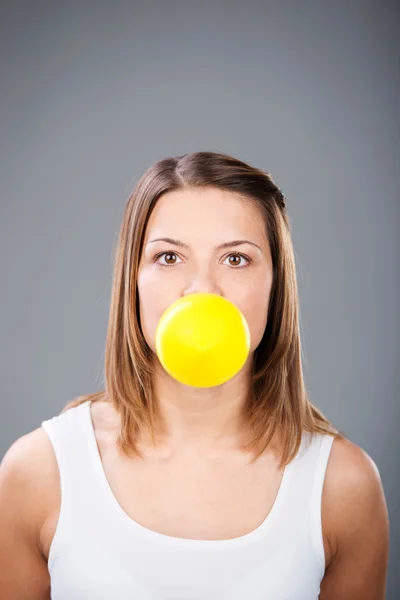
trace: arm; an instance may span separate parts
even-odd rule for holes
[[[20,438],[9,448],[0,465],[0,600],[50,600],[50,583],[46,560],[40,551],[38,535],[44,516],[44,504],[40,482],[41,472],[41,432],[36,430]]]
[[[385,600],[389,545],[389,525],[387,508],[379,472],[374,462],[362,449],[347,440],[336,440],[332,448],[324,498],[323,515],[325,512],[327,530],[332,532],[333,544],[335,551],[333,560],[327,569],[321,585],[320,600]]]

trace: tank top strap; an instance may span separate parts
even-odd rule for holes
[[[322,523],[322,495],[328,463],[335,436],[326,434],[316,434],[314,441],[314,451],[316,455],[314,475],[312,479],[311,495],[310,500],[310,535],[317,553],[321,558],[322,563],[321,568],[321,578],[325,570],[325,558]]]
[[[322,492],[329,458],[334,439],[334,435],[315,433],[311,434],[305,431],[302,443],[293,464],[293,472],[291,478],[290,495],[291,499],[287,498],[287,510],[288,523],[291,519],[293,529],[303,539],[302,543],[310,546],[312,553],[316,558],[321,579],[325,570],[325,557],[323,540],[322,517]]]
[[[88,401],[41,423],[51,442],[58,466],[61,497],[61,508],[55,533],[50,549],[48,565],[51,569],[54,562],[66,549],[66,544],[73,541],[75,532],[83,531],[90,528],[92,520],[101,519],[101,490],[99,486],[98,475],[93,466],[93,445],[94,441],[89,435],[94,432],[89,428],[90,410],[90,402]]]
[[[60,484],[63,495],[69,494],[71,489],[81,489],[87,480],[88,475],[91,471],[89,462],[89,442],[87,432],[87,426],[86,422],[90,415],[90,403],[86,402],[67,411],[42,422],[41,425],[45,430],[51,442],[58,465],[60,478]]]
[[[316,509],[320,504],[325,475],[332,445],[334,440],[334,435],[326,434],[304,432],[302,442],[298,452],[294,460],[293,475],[297,484],[301,483],[307,497],[312,504],[312,510]]]
[[[313,512],[317,512],[317,509],[320,507],[321,503],[323,487],[330,454],[335,437],[334,435],[322,434],[314,434],[313,443],[313,457],[315,466],[313,476],[312,486],[311,507]]]

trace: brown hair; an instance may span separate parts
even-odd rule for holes
[[[153,439],[158,411],[152,385],[152,353],[145,340],[140,324],[137,284],[137,275],[147,223],[159,197],[168,191],[193,187],[214,187],[234,193],[246,200],[256,202],[264,217],[273,265],[273,279],[266,328],[262,339],[254,354],[252,385],[244,412],[245,422],[252,434],[251,449],[258,449],[253,461],[266,449],[279,431],[281,467],[288,464],[298,451],[304,431],[336,435],[340,433],[309,400],[303,379],[299,325],[299,307],[294,254],[286,208],[286,199],[269,174],[242,161],[223,153],[202,151],[159,160],[142,175],[126,204],[116,252],[105,354],[105,389],[99,392],[78,397],[65,406],[63,412],[88,400],[94,402],[101,400],[111,401],[121,417],[121,428],[116,443],[126,455],[141,455],[135,443],[135,434],[146,429],[150,431]]]

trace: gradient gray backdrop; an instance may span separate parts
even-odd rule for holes
[[[297,261],[305,374],[311,400],[355,443],[368,452],[380,469],[390,513],[391,539],[388,599],[398,599],[400,538],[399,439],[399,157],[399,52],[397,3],[381,1],[156,2],[148,0],[141,2],[9,2],[1,8],[1,162],[1,272],[0,457],[13,441],[55,414],[73,397],[101,389],[114,245],[128,194],[143,171],[161,157],[200,150],[225,151],[271,172],[287,197]]]

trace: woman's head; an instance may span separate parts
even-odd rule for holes
[[[106,347],[105,394],[121,414],[122,423],[119,444],[124,451],[138,453],[135,443],[135,433],[145,429],[154,430],[157,418],[157,404],[152,387],[155,352],[155,329],[164,310],[179,297],[196,292],[211,292],[224,296],[239,307],[248,321],[251,335],[252,377],[248,403],[245,409],[245,418],[253,434],[252,446],[260,454],[279,431],[282,441],[282,464],[287,463],[298,449],[303,430],[336,432],[322,414],[308,400],[303,380],[298,315],[298,297],[294,256],[284,196],[269,174],[231,156],[214,152],[198,152],[161,160],[148,169],[140,179],[126,205],[117,249]],[[170,237],[169,241],[154,241]],[[242,240],[246,243],[231,244]]]
[[[139,181],[126,206],[116,262],[115,285],[124,278],[124,299],[125,312],[129,307],[134,311],[132,325],[143,355],[149,356],[148,349],[154,350],[155,328],[164,310],[180,296],[195,292],[208,291],[223,295],[236,304],[241,309],[249,323],[253,351],[258,347],[266,331],[268,310],[273,311],[274,296],[281,299],[280,308],[283,312],[286,304],[286,321],[293,318],[291,307],[297,305],[295,279],[287,281],[293,274],[290,263],[293,256],[285,207],[285,198],[269,175],[234,158],[220,153],[200,152],[161,160],[147,170]],[[224,243],[245,240],[254,244],[220,247]],[[167,241],[153,241],[168,237],[186,245],[182,247]],[[112,298],[121,300],[122,288],[114,288]],[[284,283],[288,284],[287,294],[282,293]]]
[[[137,282],[141,330],[148,345],[155,354],[155,334],[158,323],[164,311],[177,299],[195,292],[206,292],[221,295],[235,304],[245,316],[249,326],[251,343],[250,352],[254,351],[261,341],[266,325],[269,301],[272,283],[272,263],[266,229],[262,213],[254,201],[215,187],[192,187],[188,186],[164,193],[157,202],[152,212],[146,228],[138,271]]]

